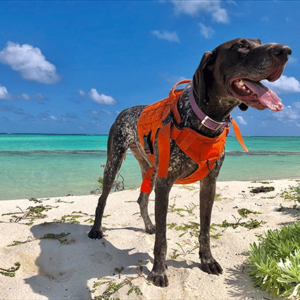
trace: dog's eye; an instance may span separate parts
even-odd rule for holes
[[[249,45],[245,44],[239,44],[238,43],[237,48],[241,48],[248,49],[249,47]]]

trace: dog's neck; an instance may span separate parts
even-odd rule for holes
[[[182,127],[188,127],[192,129],[205,136],[212,137],[218,136],[218,135],[222,133],[222,130],[211,130],[202,125],[201,122],[202,122],[194,112],[191,106],[189,99],[189,94],[190,86],[189,84],[182,94],[178,101],[177,105],[181,120],[179,126]]]
[[[228,117],[222,119],[222,121],[218,121],[214,119],[213,119],[202,110],[200,108],[196,102],[193,88],[191,87],[189,91],[189,101],[193,111],[200,120],[202,120],[202,125],[212,130],[224,129],[224,128],[229,126],[230,120],[230,116],[226,116]]]
[[[181,116],[181,122],[180,126],[185,127],[189,127],[195,130],[201,134],[208,137],[215,137],[220,135],[224,131],[224,126],[220,126],[220,128],[210,129],[202,124],[203,118],[199,117],[192,107],[190,100],[190,92],[192,92],[192,85],[188,85],[178,102],[178,109]],[[231,103],[231,105],[224,105],[214,97],[210,98],[209,102],[199,99],[195,93],[193,93],[195,100],[196,104],[203,112],[207,116],[216,122],[229,121],[230,117],[230,113],[237,103]]]
[[[234,97],[225,91],[223,85],[221,88],[218,84],[214,83],[206,92],[199,96],[197,91],[198,90],[194,89],[194,94],[197,104],[208,116],[217,121],[221,121],[227,118],[230,114],[233,109],[240,104],[238,100]]]

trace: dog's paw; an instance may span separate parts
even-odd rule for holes
[[[103,236],[103,234],[101,230],[96,230],[92,228],[88,234],[88,237],[92,239],[101,239]]]
[[[209,274],[219,275],[222,274],[223,270],[219,263],[214,259],[207,260],[201,259],[201,269],[205,272]]]
[[[168,284],[168,279],[165,273],[160,274],[154,273],[156,272],[151,272],[147,279],[152,282],[153,282],[153,284],[159,287],[167,287],[169,283]]]

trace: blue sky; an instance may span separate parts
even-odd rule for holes
[[[38,1],[0,2],[0,132],[11,133],[47,133],[106,134],[119,112],[128,107],[141,104],[149,104],[164,98],[175,83],[182,78],[192,78],[204,52],[213,49],[225,41],[239,37],[252,38],[259,38],[265,43],[271,42],[284,43],[292,48],[293,53],[284,71],[282,78],[269,86],[279,95],[285,106],[282,112],[273,113],[269,110],[257,111],[251,108],[245,112],[235,109],[232,115],[240,125],[243,135],[264,135],[299,136],[300,128],[300,41],[299,37],[300,27],[300,1],[243,1],[239,0],[217,1],[178,1],[163,1]]]

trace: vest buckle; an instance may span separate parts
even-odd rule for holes
[[[170,113],[162,122],[165,127],[169,122],[173,121],[173,114],[171,111]]]
[[[208,159],[207,161],[206,164],[207,162],[207,167],[209,171],[210,172],[214,171],[215,172],[218,166],[218,160],[211,161],[211,163]],[[215,168],[211,169],[210,166],[210,165],[214,164],[215,164]]]

